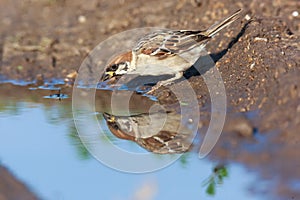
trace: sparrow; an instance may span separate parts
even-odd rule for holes
[[[183,76],[183,72],[190,68],[200,56],[200,52],[204,49],[208,41],[220,31],[238,19],[241,9],[239,9],[233,14],[220,22],[213,25],[209,28],[205,30],[157,30],[142,37],[131,50],[116,57],[108,64],[103,75],[102,76],[101,81],[106,81],[109,83],[113,83],[125,74],[134,74],[140,76],[153,76],[170,75],[172,77],[158,82],[151,91],[153,91],[162,86],[167,86]]]
[[[162,113],[159,112],[155,113],[145,113],[129,116],[117,116],[107,113],[103,113],[103,116],[111,133],[115,136],[121,139],[133,141],[143,148],[151,152],[159,154],[168,154],[183,153],[188,151],[191,147],[193,136],[193,132],[189,129],[184,127],[179,128],[181,123],[181,115],[174,112],[169,112],[165,115],[167,115],[166,121],[162,120]]]

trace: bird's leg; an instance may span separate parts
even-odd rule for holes
[[[149,94],[153,92],[162,86],[166,86],[171,84],[176,80],[180,79],[183,75],[183,72],[177,72],[179,73],[175,74],[175,76],[171,78],[166,80],[160,81],[153,87],[152,87],[150,91],[147,92],[147,94]]]
[[[166,86],[171,84],[176,80],[180,79],[183,75],[183,72],[177,72],[179,73],[175,74],[175,76],[169,79],[162,81],[160,81],[156,84],[160,86],[158,87],[162,86]]]

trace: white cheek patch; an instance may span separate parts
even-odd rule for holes
[[[126,72],[128,71],[121,69],[123,70],[118,70],[117,69],[116,74],[120,75],[128,73]]]
[[[125,64],[120,64],[118,68],[115,72],[117,75],[122,75],[127,73],[128,71],[128,65],[130,64],[126,63],[123,63]]]

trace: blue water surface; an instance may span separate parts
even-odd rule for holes
[[[211,176],[213,168],[219,163],[205,159],[198,159],[197,153],[190,153],[170,166],[155,172],[143,174],[131,174],[120,172],[105,166],[90,155],[81,144],[76,132],[72,118],[71,107],[70,103],[44,99],[42,103],[23,102],[20,98],[13,103],[8,103],[1,108],[0,115],[0,162],[29,187],[40,199],[53,200],[66,200],[99,199],[112,200],[151,199],[159,200],[172,199],[188,199],[192,200],[207,199],[245,199],[264,199],[263,197],[250,191],[250,187],[260,182],[256,174],[249,171],[241,165],[232,163],[227,166],[228,174],[222,184],[218,184],[214,196],[208,195],[206,191],[207,187],[203,183]],[[116,143],[127,143],[134,148],[135,144],[126,141],[116,140]]]

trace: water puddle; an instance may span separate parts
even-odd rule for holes
[[[232,199],[232,195],[237,199],[266,199],[266,196],[249,189],[254,185],[260,185],[260,188],[267,188],[266,183],[262,181],[256,173],[250,171],[241,165],[233,162],[225,163],[209,160],[209,158],[199,159],[196,151],[187,151],[191,149],[189,145],[195,127],[193,122],[189,120],[184,121],[180,131],[187,135],[183,143],[173,143],[165,137],[175,130],[174,124],[181,120],[181,116],[172,106],[163,108],[147,97],[140,95],[133,95],[129,104],[130,114],[120,109],[118,114],[107,106],[111,101],[112,90],[96,91],[96,112],[92,113],[103,127],[104,135],[97,135],[97,139],[104,145],[111,143],[126,151],[145,154],[151,152],[160,153],[156,154],[150,154],[157,163],[163,162],[164,156],[159,154],[180,152],[186,152],[170,166],[154,172],[139,175],[120,172],[102,165],[98,160],[93,157],[82,143],[78,135],[74,124],[70,99],[63,99],[59,101],[55,99],[44,99],[45,94],[54,91],[40,88],[34,90],[23,87],[18,87],[7,84],[0,86],[1,95],[0,100],[0,155],[1,165],[5,166],[11,171],[42,199],[139,199],[141,195],[146,199]],[[161,139],[154,138],[153,134],[158,127],[161,131]],[[71,88],[63,88],[59,87],[63,93],[70,96]],[[90,142],[96,142],[94,137]],[[124,95],[124,91],[118,95]],[[139,140],[133,139],[139,136]],[[117,160],[123,160],[120,156]],[[110,156],[110,152],[105,152]]]

